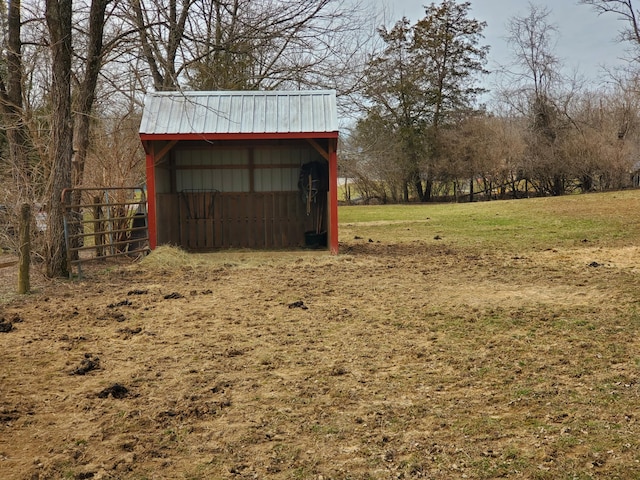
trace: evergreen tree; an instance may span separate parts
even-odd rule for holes
[[[469,18],[470,2],[457,3],[453,0],[446,0],[441,3],[425,7],[425,17],[412,26],[406,18],[397,22],[391,30],[381,28],[379,32],[385,46],[384,50],[370,60],[367,72],[367,85],[364,94],[369,102],[367,115],[378,117],[386,121],[389,131],[401,144],[403,155],[402,165],[405,179],[405,201],[408,200],[409,188],[413,188],[420,201],[429,201],[439,155],[440,129],[450,120],[472,111],[478,94],[483,91],[476,83],[480,74],[486,73],[484,66],[489,47],[479,45],[486,23]]]

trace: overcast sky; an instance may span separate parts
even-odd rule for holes
[[[559,33],[556,54],[562,60],[566,74],[576,69],[594,86],[598,86],[604,77],[601,66],[614,67],[623,64],[622,59],[625,55],[625,46],[616,40],[624,23],[613,14],[599,15],[588,6],[578,4],[578,0],[542,0],[530,2],[526,0],[470,0],[472,17],[486,22],[484,44],[491,46],[488,69],[494,71],[500,66],[513,62],[505,37],[507,36],[506,26],[509,20],[515,16],[527,16],[530,3],[542,7],[546,7],[551,11],[550,22],[556,26]],[[431,1],[411,0],[369,0],[381,7],[385,6],[390,13],[387,25],[392,25],[397,20],[405,16],[413,23],[426,15],[423,5],[432,3]]]

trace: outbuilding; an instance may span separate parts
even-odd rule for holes
[[[189,250],[210,250],[228,248],[274,249],[304,247],[328,248],[332,253],[338,253],[337,190],[337,147],[338,135],[336,97],[335,91],[229,91],[157,92],[146,95],[140,133],[146,156],[149,239],[152,250],[162,244],[174,244]]]

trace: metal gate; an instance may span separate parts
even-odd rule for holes
[[[149,247],[146,194],[142,187],[111,187],[109,188],[81,188],[65,189],[62,194],[64,209],[64,230],[69,274],[73,275],[74,266],[78,276],[82,276],[82,264],[93,260],[127,256],[137,257],[148,253]]]

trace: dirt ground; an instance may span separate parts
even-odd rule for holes
[[[433,240],[391,245],[354,239],[341,245],[340,256],[308,251],[275,253],[227,252],[190,256],[174,249],[160,249],[142,262],[92,266],[79,281],[49,281],[34,274],[35,293],[21,298],[13,295],[15,269],[0,269],[0,334],[0,479],[355,479],[444,478],[640,479],[640,348],[639,247],[604,249],[586,245],[570,251],[492,252],[461,251]]]

